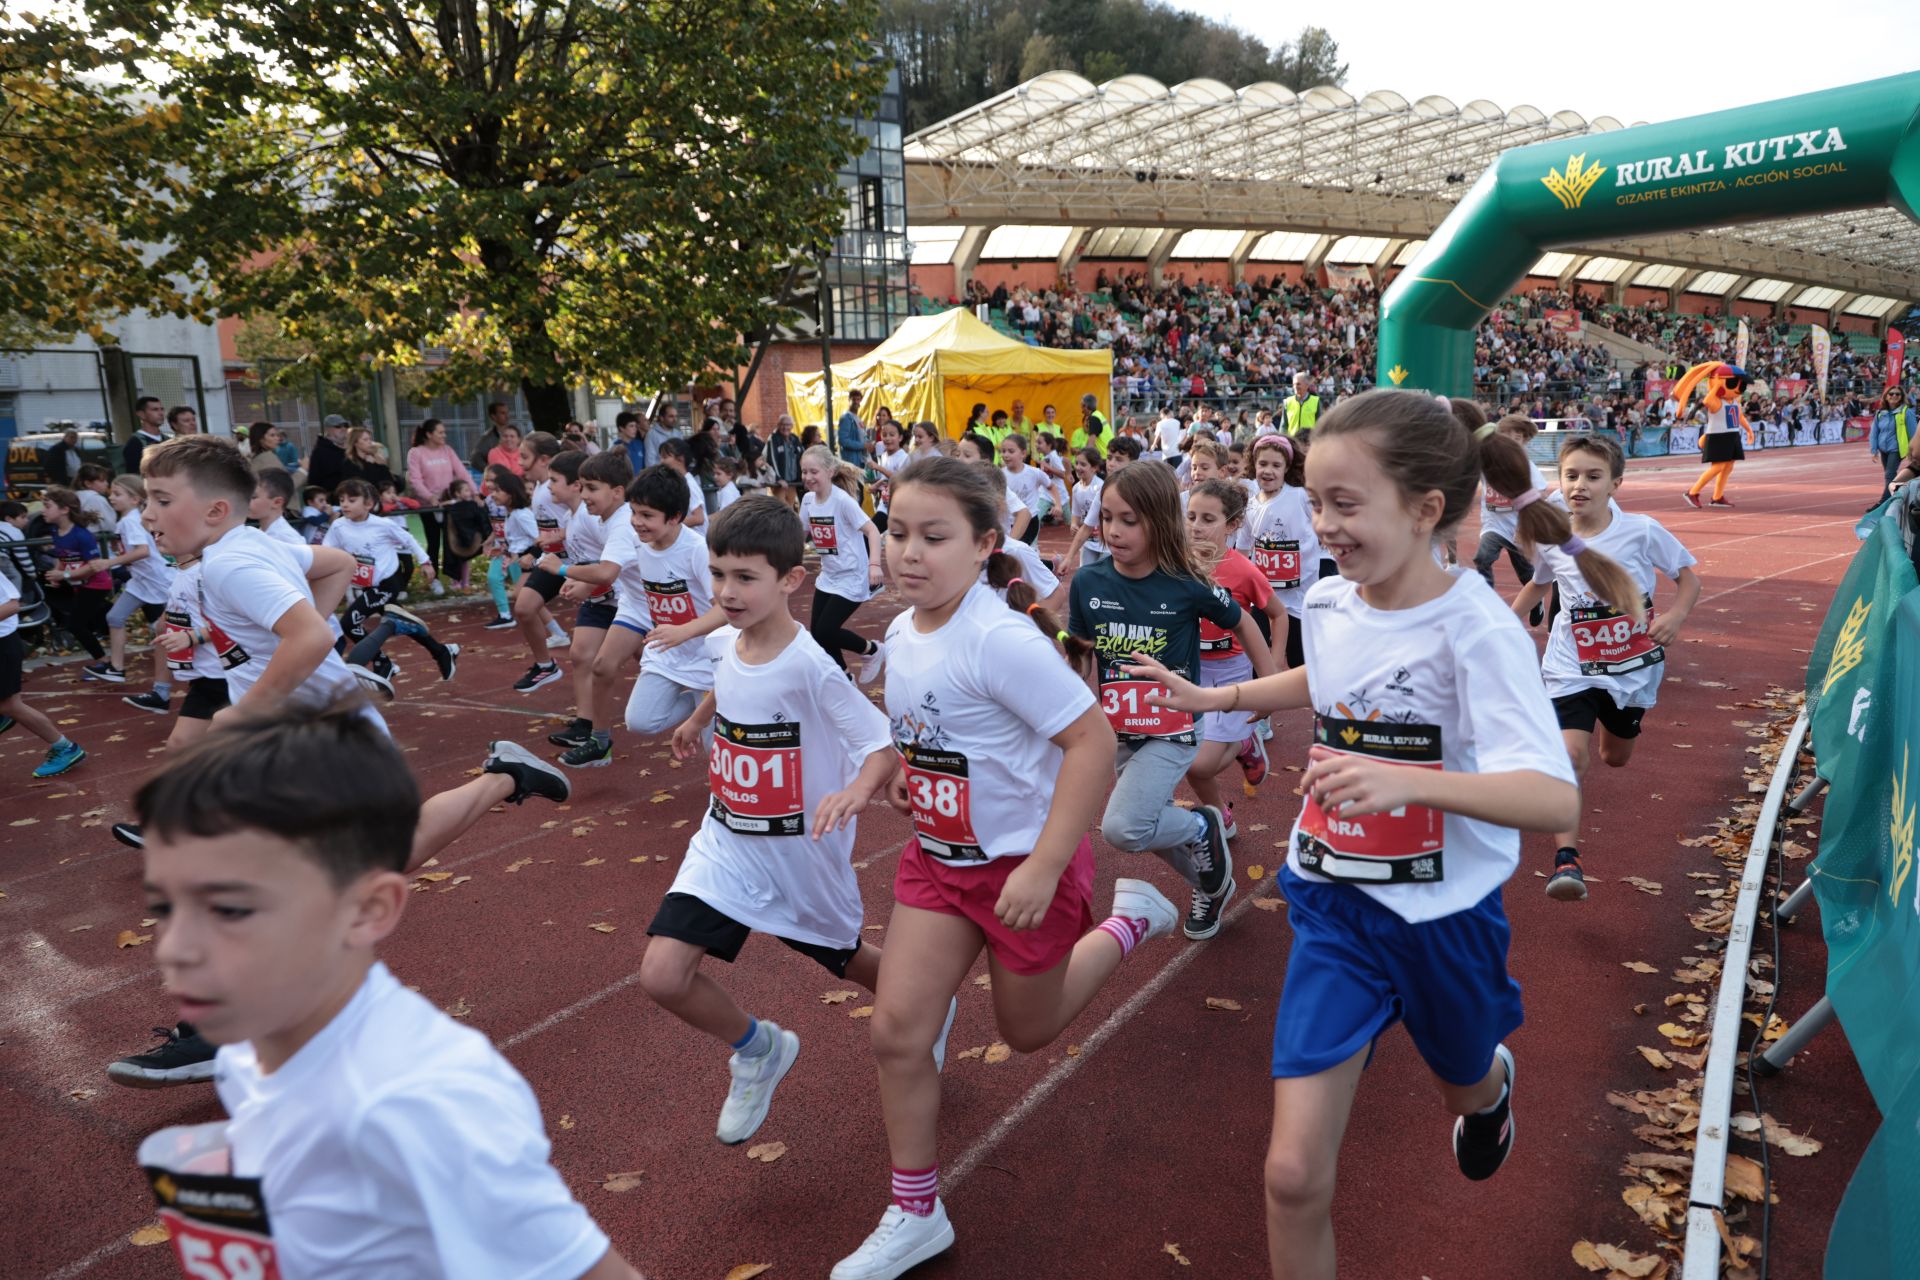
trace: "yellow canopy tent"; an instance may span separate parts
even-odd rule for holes
[[[785,386],[788,409],[797,425],[822,424],[829,442],[833,437],[832,425],[845,410],[849,391],[862,392],[861,419],[871,425],[874,409],[884,405],[903,427],[914,421],[932,420],[951,436],[959,435],[975,402],[1011,412],[1013,400],[1023,400],[1029,421],[1038,422],[1047,403],[1057,406],[1057,420],[1067,432],[1081,425],[1080,398],[1089,393],[1095,396],[1101,413],[1111,422],[1112,355],[1108,350],[1061,350],[1031,346],[998,333],[962,307],[935,315],[909,317],[889,339],[865,355],[832,366],[834,403],[831,414],[823,409],[821,373],[786,373]]]

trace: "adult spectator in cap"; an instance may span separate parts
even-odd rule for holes
[[[487,465],[487,456],[500,442],[501,428],[511,425],[511,408],[504,402],[494,401],[487,406],[488,427],[468,455],[468,460],[474,472],[483,473]]]
[[[1293,374],[1293,394],[1283,402],[1284,421],[1288,436],[1297,435],[1302,429],[1309,430],[1315,425],[1321,405],[1320,397],[1312,392],[1311,377],[1304,371]]]
[[[140,459],[147,447],[161,442],[165,437],[163,430],[166,415],[162,401],[156,396],[147,395],[137,398],[134,409],[134,431],[123,447],[123,474],[140,474]]]
[[[344,416],[328,415],[322,423],[322,438],[316,442],[312,450],[307,471],[307,484],[323,489],[330,497],[348,475],[346,445],[350,424]]]

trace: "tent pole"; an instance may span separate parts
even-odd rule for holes
[[[823,383],[823,434],[835,454],[839,455],[840,447],[832,409],[833,389],[833,376],[831,366],[831,304],[827,273],[828,254],[822,253],[819,263],[818,326],[820,337]]]

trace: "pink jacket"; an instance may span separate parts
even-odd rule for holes
[[[447,489],[455,480],[468,477],[467,469],[458,452],[449,446],[417,446],[408,451],[406,464],[408,485],[411,495],[425,505],[438,505]]]

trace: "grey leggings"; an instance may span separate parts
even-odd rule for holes
[[[1191,859],[1190,845],[1204,832],[1204,823],[1197,813],[1174,805],[1171,797],[1198,755],[1198,744],[1179,745],[1164,739],[1122,740],[1116,758],[1117,777],[1101,822],[1101,835],[1110,845],[1124,852],[1153,852],[1162,858],[1193,887],[1199,888],[1201,878]]]
[[[691,715],[704,697],[705,691],[684,686],[662,674],[643,670],[636,681],[629,698],[626,710],[626,723],[629,730],[637,734],[650,735],[670,732]]]

